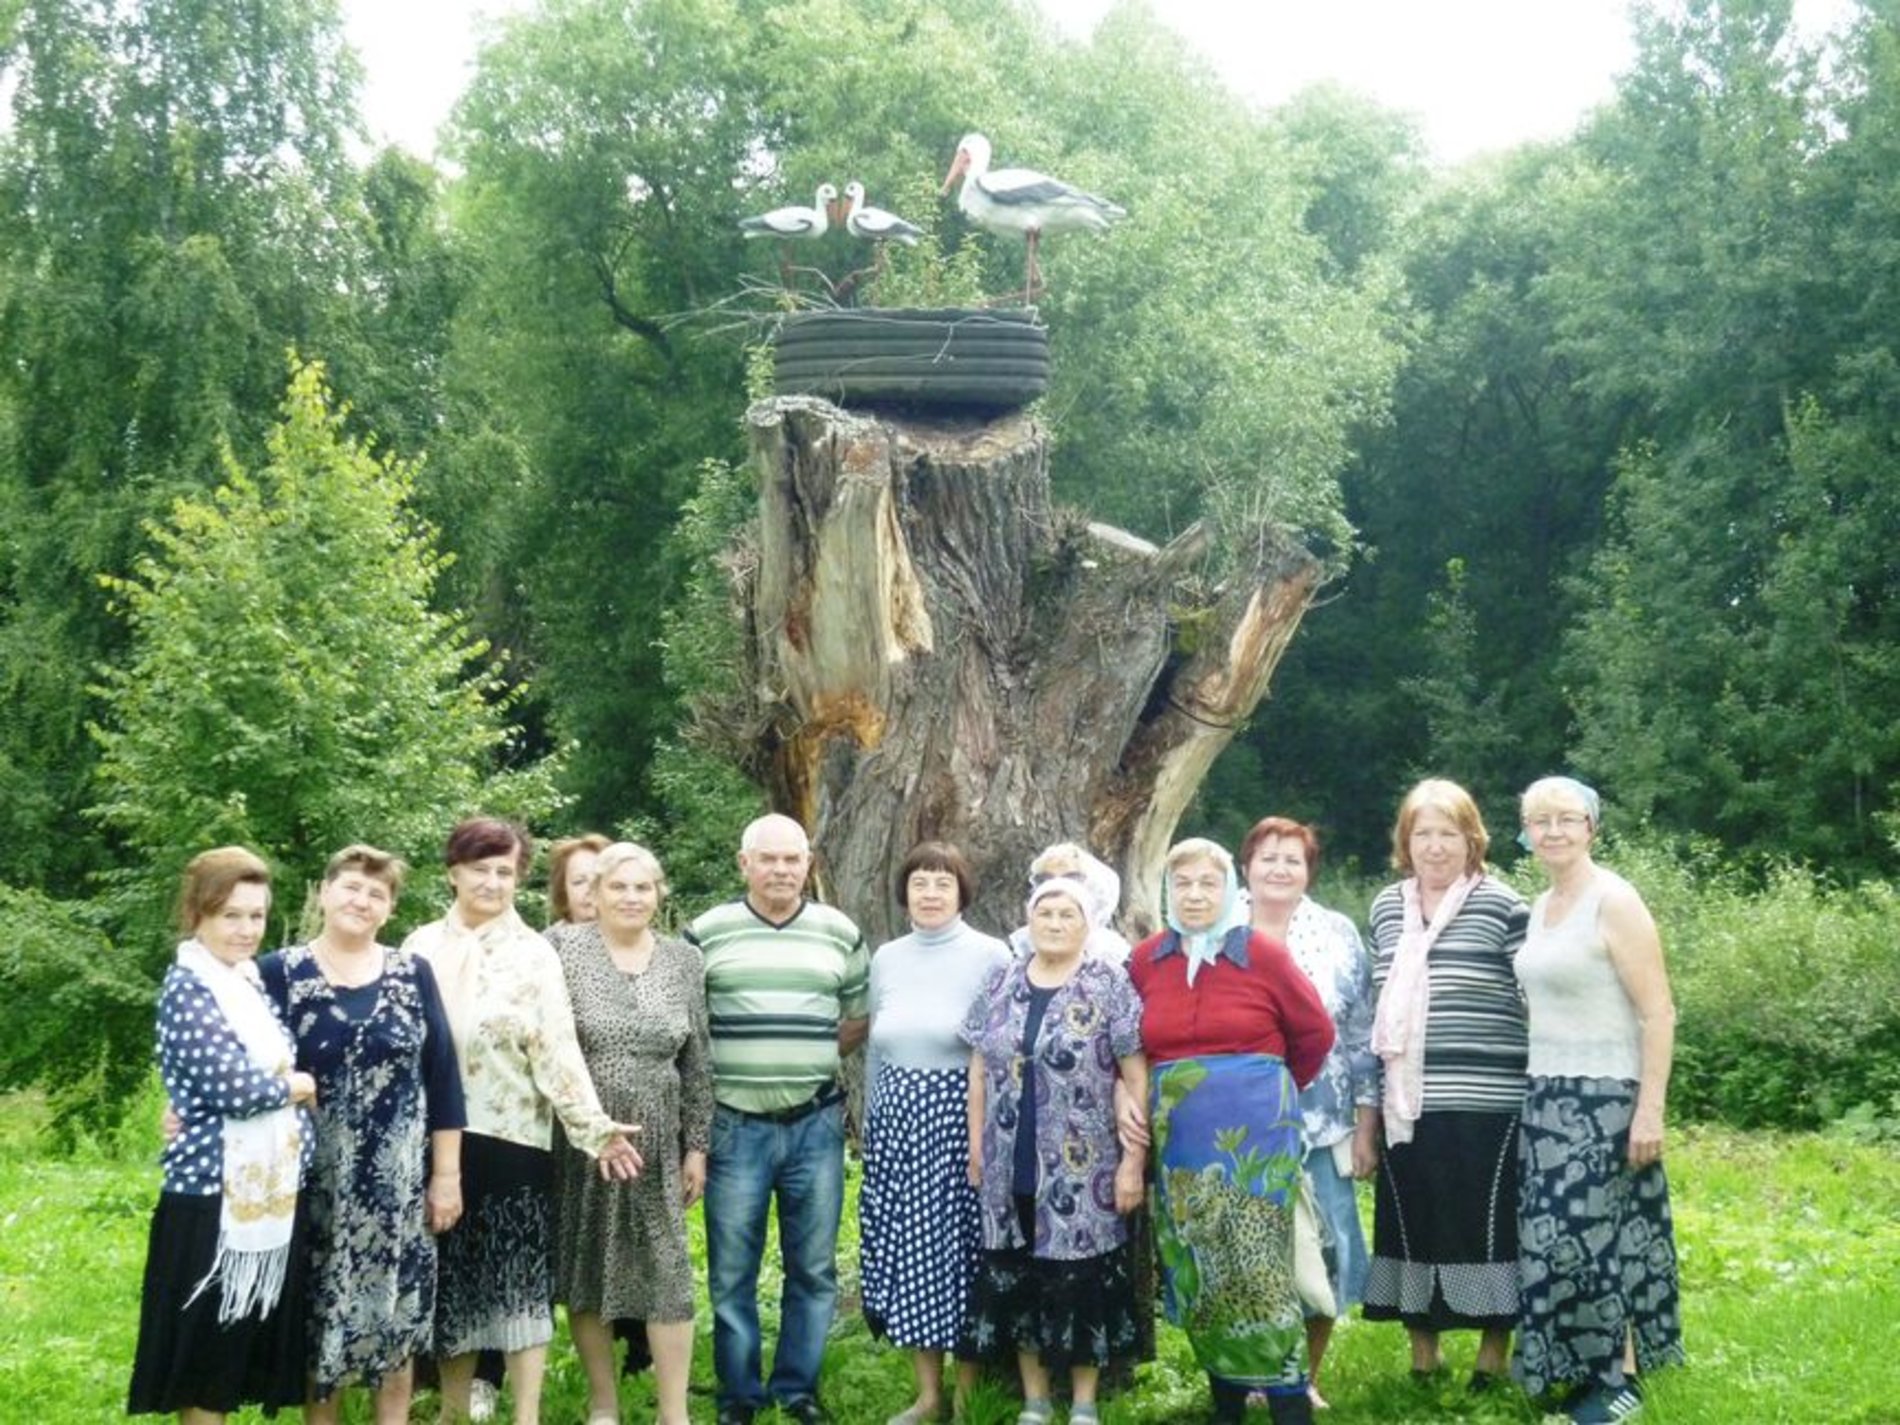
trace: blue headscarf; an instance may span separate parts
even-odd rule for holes
[[[1593,833],[1601,828],[1601,799],[1595,789],[1575,778],[1563,775],[1555,775],[1540,779],[1525,790],[1521,800],[1528,800],[1533,793],[1564,793],[1581,803],[1589,820]],[[1532,843],[1527,831],[1520,830],[1517,841],[1526,850],[1532,850]]]
[[[1217,959],[1228,935],[1234,928],[1248,923],[1247,908],[1240,895],[1238,879],[1231,855],[1217,843],[1203,838],[1191,838],[1176,845],[1169,853],[1163,879],[1163,917],[1166,924],[1177,936],[1185,958],[1188,985],[1192,987],[1200,969]],[[1212,927],[1191,932],[1179,921],[1172,898],[1172,868],[1180,862],[1197,859],[1211,860],[1224,874],[1225,884],[1220,912]]]

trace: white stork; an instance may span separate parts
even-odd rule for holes
[[[963,179],[957,202],[960,209],[974,224],[994,233],[1021,233],[1027,245],[1026,290],[1032,294],[1042,286],[1037,255],[1040,238],[1046,232],[1103,231],[1127,214],[1114,203],[1042,173],[1024,169],[990,170],[991,146],[984,134],[970,133],[962,139],[941,190],[946,195],[959,177]]]
[[[817,186],[813,207],[790,205],[772,210],[766,213],[741,219],[738,225],[745,239],[774,238],[784,240],[803,240],[820,238],[827,232],[830,220],[830,206],[839,196],[834,184],[827,182]]]
[[[854,179],[843,190],[849,206],[845,220],[846,230],[855,237],[876,243],[894,241],[914,246],[923,233],[922,229],[897,215],[881,208],[864,206],[865,186]]]

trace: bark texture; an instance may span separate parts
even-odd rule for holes
[[[1047,844],[1063,839],[1084,843],[1124,876],[1123,923],[1132,932],[1155,923],[1162,853],[1212,762],[1257,705],[1320,580],[1320,564],[1280,530],[1265,527],[1247,542],[1253,555],[1217,584],[1207,578],[1209,536],[1197,527],[1163,548],[1051,505],[1045,431],[1028,415],[936,420],[847,411],[815,398],[780,396],[754,404],[746,419],[761,492],[757,555],[742,589],[753,700],[751,762],[772,803],[811,830],[822,894],[858,919],[874,944],[905,929],[893,881],[908,848],[929,837],[960,845],[980,879],[973,923],[1002,930],[1019,923],[1028,861]]]

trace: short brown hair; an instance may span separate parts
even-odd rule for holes
[[[1467,841],[1468,851],[1465,871],[1469,874],[1482,871],[1489,842],[1487,832],[1474,799],[1462,786],[1446,779],[1427,779],[1415,784],[1402,802],[1394,829],[1393,867],[1405,875],[1416,874],[1409,853],[1409,838],[1419,813],[1428,809],[1438,811],[1452,821]]]
[[[325,885],[333,882],[346,872],[353,871],[382,882],[390,890],[392,898],[400,894],[408,869],[406,862],[396,855],[366,844],[358,843],[344,847],[332,856],[326,866],[322,879]]]
[[[1273,839],[1297,840],[1302,846],[1309,878],[1316,875],[1320,857],[1320,843],[1315,831],[1308,825],[1287,817],[1269,816],[1258,821],[1249,831],[1241,843],[1238,868],[1239,877],[1245,882],[1248,867],[1261,842]]]
[[[947,842],[933,840],[920,843],[911,850],[903,861],[896,883],[896,899],[900,909],[908,906],[908,882],[913,873],[919,871],[945,872],[953,876],[958,886],[958,911],[969,908],[975,896],[974,877],[966,859],[957,847]]]
[[[269,889],[272,875],[267,864],[256,854],[241,846],[225,846],[202,852],[190,861],[184,871],[177,909],[177,922],[181,931],[190,932],[207,917],[222,909],[240,884],[257,884]]]
[[[549,855],[549,917],[555,923],[566,922],[570,917],[572,908],[568,896],[566,884],[566,872],[569,860],[582,851],[589,851],[597,855],[610,844],[607,837],[599,833],[587,833],[579,836],[559,839],[552,844]]]
[[[508,821],[490,817],[471,817],[457,824],[448,837],[445,846],[445,864],[449,867],[511,853],[516,856],[518,872],[525,874],[532,860],[533,842],[525,830]]]

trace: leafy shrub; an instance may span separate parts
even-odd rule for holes
[[[1677,1047],[1671,1090],[1671,1106],[1679,1116],[1720,1119],[1741,1127],[1813,1128],[1858,1111],[1878,1111],[1900,1095],[1900,957],[1894,954],[1895,931],[1900,929],[1900,896],[1883,881],[1836,888],[1806,869],[1783,865],[1755,883],[1719,863],[1707,848],[1680,853],[1627,843],[1605,851],[1603,859],[1640,888],[1659,924],[1678,1012]]]
[[[157,987],[135,958],[117,953],[93,922],[90,907],[58,902],[38,893],[0,886],[0,1091],[36,1087],[45,1090],[51,1112],[49,1128],[57,1146],[70,1147],[82,1131],[113,1128],[151,1069],[153,1009]]]

